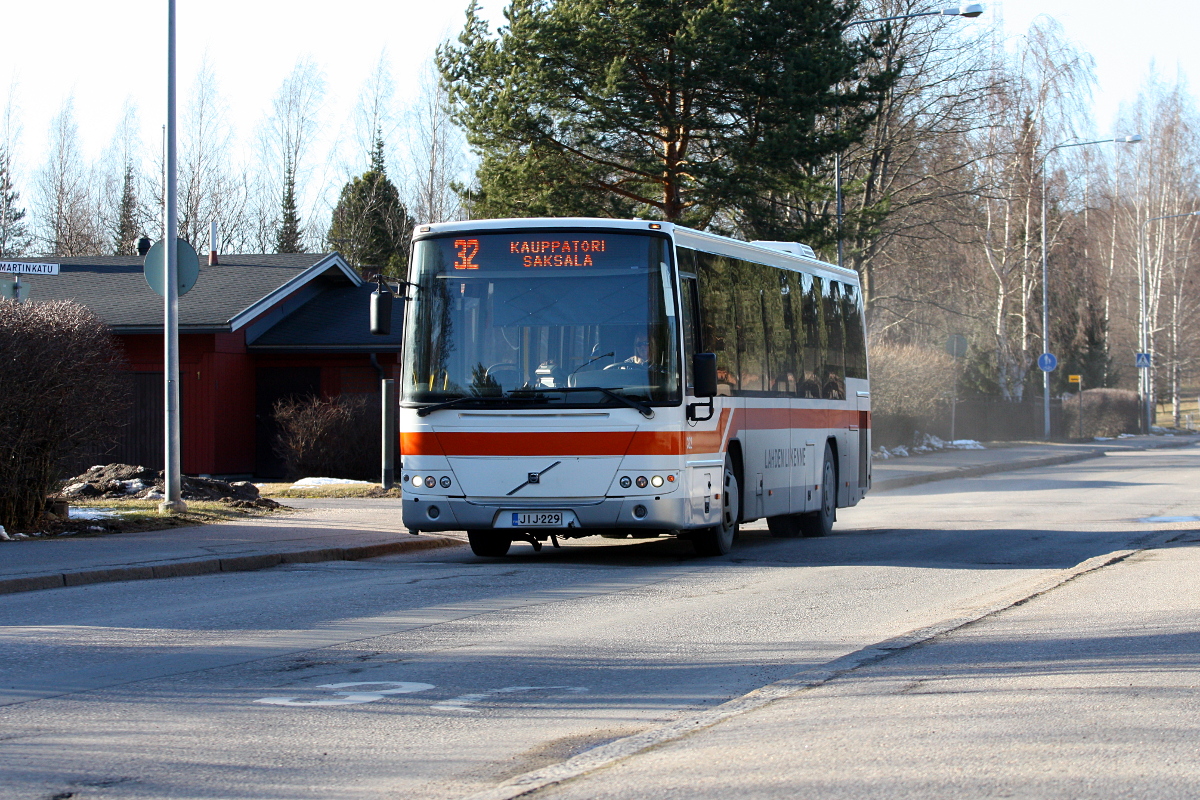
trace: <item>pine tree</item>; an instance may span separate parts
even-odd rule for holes
[[[23,255],[28,248],[31,242],[27,226],[24,220],[27,212],[19,206],[20,195],[12,185],[11,158],[7,150],[0,149],[0,257],[8,258]]]
[[[370,157],[371,169],[348,182],[341,191],[327,238],[330,246],[344,255],[351,264],[357,267],[368,266],[392,276],[402,276],[407,266],[407,252],[411,239],[413,222],[400,198],[397,188],[387,176],[385,168],[382,137],[377,133]]]
[[[124,172],[121,198],[118,214],[113,232],[113,251],[115,255],[135,255],[137,251],[137,240],[142,231],[139,219],[134,170],[133,165],[127,163]]]
[[[704,227],[721,218],[732,218],[774,192],[825,189],[812,186],[808,174],[862,132],[874,113],[871,106],[895,80],[895,72],[865,73],[877,45],[843,34],[859,4],[834,0],[678,0],[669,3],[611,2],[604,0],[512,0],[506,12],[508,24],[494,34],[473,2],[457,44],[440,47],[437,58],[455,118],[479,154],[477,210],[483,215],[642,215]],[[838,111],[840,130],[827,123]]]
[[[297,210],[295,196],[295,177],[293,164],[288,163],[285,170],[284,189],[282,203],[282,213],[276,241],[276,253],[299,253],[304,252],[302,247],[299,215]]]

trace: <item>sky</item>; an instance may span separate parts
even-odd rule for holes
[[[438,44],[461,29],[467,0],[342,0],[335,4],[296,0],[178,0],[179,97],[183,103],[202,60],[211,62],[240,138],[248,141],[268,112],[272,98],[299,58],[311,57],[326,74],[325,143],[352,135],[354,107],[364,82],[384,51],[392,65],[398,101],[415,99],[418,75]],[[19,128],[17,154],[28,199],[32,172],[44,161],[48,127],[67,97],[73,98],[84,155],[94,160],[111,141],[124,105],[130,98],[139,108],[143,145],[157,151],[165,118],[166,0],[121,0],[112,4],[91,0],[5,3],[3,17],[6,36],[0,66],[0,106],[11,95]],[[1200,4],[1174,3],[1164,7],[1103,0],[999,0],[985,4],[985,15],[977,20],[948,19],[945,24],[969,25],[1002,23],[1010,34],[1020,34],[1041,13],[1058,19],[1070,39],[1096,58],[1095,133],[1127,133],[1111,130],[1120,104],[1133,101],[1153,62],[1164,77],[1200,75],[1200,52],[1194,37],[1200,26]],[[498,22],[504,0],[483,0],[484,15]]]

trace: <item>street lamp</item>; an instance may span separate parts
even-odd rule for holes
[[[978,3],[964,5],[937,10],[886,17],[852,21],[846,24],[845,28],[861,25],[903,20],[928,16],[955,16],[967,18],[981,17],[985,7]],[[844,246],[842,234],[842,225],[844,210],[841,171],[841,151],[837,150],[835,154],[835,201],[837,244],[837,266],[843,266]]]
[[[1041,243],[1042,289],[1042,315],[1043,355],[1050,355],[1049,337],[1048,276],[1047,257],[1047,232],[1046,165],[1051,154],[1056,150],[1071,147],[1100,144],[1112,142],[1135,144],[1143,140],[1141,133],[1113,138],[1081,142],[1065,142],[1054,146],[1045,152],[1041,165]],[[1044,439],[1049,441],[1051,432],[1050,417],[1050,370],[1043,367],[1043,397]]]
[[[1154,221],[1192,216],[1200,216],[1200,211],[1167,215],[1146,219],[1140,225],[1138,241],[1139,259],[1139,353],[1150,354],[1150,344],[1148,314],[1148,282],[1147,269],[1149,257],[1149,242],[1147,236],[1147,225]],[[1151,369],[1147,367],[1138,367],[1138,385],[1143,407],[1142,422],[1145,426],[1145,433],[1150,434],[1153,422],[1153,416]]]

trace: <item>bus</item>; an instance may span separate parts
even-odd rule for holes
[[[728,554],[742,524],[765,518],[770,532],[780,538],[829,534],[839,508],[855,505],[871,487],[871,412],[861,292],[856,272],[817,260],[810,248],[794,243],[740,241],[660,221],[565,218],[484,220],[423,225],[415,230],[407,283],[399,417],[404,525],[414,532],[465,531],[476,556],[503,557],[516,540],[534,545],[582,536],[642,538],[670,535],[690,540],[700,555]]]

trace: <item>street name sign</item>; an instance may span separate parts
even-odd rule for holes
[[[58,275],[60,272],[60,264],[29,262],[10,262],[0,261],[0,273],[25,274],[50,275]]]
[[[1152,367],[1151,357],[1149,353],[1136,353],[1136,368],[1141,369],[1148,369]]]
[[[1050,372],[1057,368],[1057,357],[1050,353],[1044,353],[1037,359],[1037,364],[1040,369],[1045,372]]]

